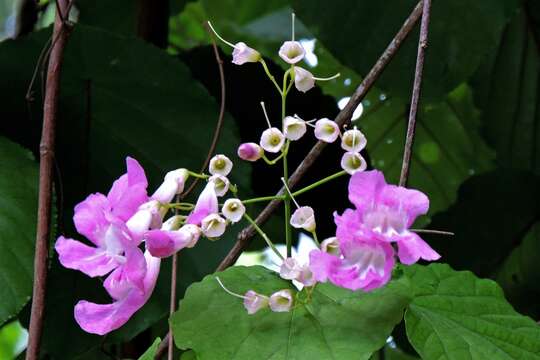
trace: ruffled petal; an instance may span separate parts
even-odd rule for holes
[[[378,195],[386,185],[386,182],[383,173],[377,170],[372,170],[370,171],[356,172],[351,177],[348,188],[349,194],[349,199],[361,213],[368,207],[372,206],[377,200]]]
[[[55,248],[59,256],[59,261],[64,267],[80,271],[92,277],[101,276],[105,275],[115,269],[119,264],[119,258],[115,256],[112,256],[103,249],[88,246],[78,241],[71,239],[67,239],[62,236],[56,241]]]
[[[73,220],[77,231],[98,246],[102,244],[103,234],[109,223],[107,219],[106,214],[110,212],[111,208],[108,199],[103,195],[99,193],[89,195],[84,201],[83,201],[75,206],[75,211]]]
[[[380,194],[378,201],[383,204],[401,213],[405,213],[407,218],[407,227],[411,226],[414,221],[418,216],[426,214],[429,208],[429,198],[423,193],[417,190],[391,185],[387,185]]]
[[[410,265],[415,263],[422,259],[430,261],[438,260],[441,256],[434,250],[422,239],[418,235],[414,233],[410,233],[409,235],[402,237],[397,241],[398,247],[398,256],[400,260],[403,264]]]
[[[340,244],[344,244],[348,242],[353,241],[355,234],[360,230],[361,226],[359,215],[357,212],[351,209],[346,209],[341,216],[337,214],[337,212],[334,213],[334,219],[336,226],[336,236],[339,240]]]

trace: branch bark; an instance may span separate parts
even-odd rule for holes
[[[374,84],[412,30],[422,15],[423,7],[423,2],[420,1],[405,21],[400,29],[383,53],[355,91],[347,105],[340,111],[335,120],[341,127],[350,122],[354,111]],[[221,271],[234,264],[240,255],[249,244],[251,239],[255,233],[254,226],[248,226],[239,233],[237,242],[235,244],[219,265],[216,271]],[[289,179],[289,186],[293,188],[298,182],[319,156],[327,144],[319,141],[311,150]],[[256,224],[261,224],[268,220],[279,204],[280,200],[274,200],[268,204],[255,220]],[[160,360],[172,335],[169,331],[161,342],[155,355],[156,360]],[[283,194],[285,189],[283,188],[275,195],[279,196]]]
[[[418,46],[417,59],[415,73],[410,110],[406,139],[399,185],[402,186],[406,186],[409,174],[411,158],[416,126],[416,119],[422,83],[424,62],[425,58],[425,52],[428,42],[428,34],[431,5],[431,0],[424,0],[419,41]]]
[[[40,168],[39,185],[38,216],[34,263],[34,274],[33,293],[29,331],[28,347],[26,354],[26,360],[38,360],[40,343],[44,317],[49,243],[51,216],[52,188],[52,182],[54,159],[55,126],[58,112],[58,102],[60,87],[60,74],[64,50],[70,30],[67,20],[70,7],[70,0],[58,0],[58,4],[53,33],[53,38],[58,40],[53,42],[48,65],[43,114],[44,113],[40,151]]]

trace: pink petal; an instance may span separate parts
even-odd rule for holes
[[[410,265],[415,263],[421,259],[432,261],[440,259],[440,255],[434,250],[423,240],[415,233],[411,233],[408,236],[402,237],[398,240],[398,256],[400,260],[403,264]]]
[[[129,187],[137,185],[142,185],[145,189],[148,185],[147,179],[144,170],[137,160],[130,157],[126,157],[126,163],[128,179],[128,185]]]
[[[106,279],[104,283],[104,287],[112,298],[118,300],[124,298],[131,289],[135,287],[144,292],[144,279],[147,271],[145,258],[141,250],[137,247],[133,247],[125,252],[126,262],[114,270]]]
[[[143,281],[144,292],[135,287],[128,291],[124,298],[110,304],[97,304],[86,301],[79,301],[75,307],[74,312],[75,319],[82,329],[87,332],[100,335],[104,335],[124,325],[131,317],[136,312],[145,304],[153,291],[158,277],[161,259],[153,257],[146,251],[144,255],[146,262],[146,274]]]
[[[218,201],[217,196],[215,191],[215,187],[213,183],[209,182],[201,193],[198,199],[194,209],[187,219],[185,223],[191,224],[200,225],[203,219],[210,214],[218,213]]]
[[[429,208],[429,199],[425,194],[417,190],[397,186],[393,185],[389,185],[384,188],[380,195],[379,200],[381,203],[400,211],[404,211],[407,216],[407,227],[411,226],[415,219],[420,215],[426,214]]]
[[[170,256],[187,246],[189,246],[193,239],[190,233],[186,231],[151,230],[146,233],[145,236],[146,245],[149,252],[154,256],[162,258]]]
[[[361,213],[367,207],[369,207],[377,201],[378,194],[382,191],[386,184],[383,173],[377,170],[372,170],[370,171],[358,172],[352,175],[350,180],[348,189],[349,193],[349,199]]]
[[[346,209],[340,217],[335,211],[334,216],[334,220],[336,224],[336,237],[339,239],[340,243],[344,243],[349,242],[353,240],[355,234],[360,230],[361,226],[359,214],[357,211],[350,209]]]
[[[103,249],[88,246],[78,241],[71,239],[67,239],[62,236],[56,241],[55,248],[59,256],[59,261],[64,267],[80,271],[92,277],[101,276],[105,275],[111,271],[119,265],[118,259],[116,257],[112,256]]]
[[[110,222],[106,219],[106,214],[110,212],[111,208],[108,199],[102,194],[97,193],[90,195],[83,201],[75,206],[74,223],[78,232],[83,235],[95,244],[99,246],[102,242],[103,234]]]

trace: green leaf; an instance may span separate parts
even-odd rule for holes
[[[418,265],[405,268],[405,274],[410,278],[415,290],[414,298],[407,309],[405,316],[408,337],[414,347],[424,359],[494,359],[540,359],[540,327],[532,319],[518,314],[505,299],[501,288],[493,281],[476,278],[471,272],[457,272],[444,264],[433,264],[427,267]]]
[[[139,360],[153,360],[158,347],[161,341],[161,340],[158,336],[148,350],[140,357],[139,356]]]
[[[540,112],[538,108],[540,104],[540,50],[539,46],[540,26],[532,22],[531,17],[536,13],[532,11],[535,1],[527,1],[530,6],[525,5],[506,28],[497,48],[478,71],[472,83],[474,87],[475,100],[482,112],[482,132],[486,140],[497,152],[497,159],[501,167],[531,170],[540,175]],[[536,15],[540,14],[537,10]]]
[[[368,359],[374,351],[383,346],[394,325],[400,321],[403,310],[408,302],[408,283],[403,279],[394,281],[384,288],[370,293],[353,292],[326,284],[319,284],[313,293],[312,300],[305,305],[299,301],[290,313],[274,313],[265,308],[254,315],[247,315],[241,300],[228,294],[220,286],[215,279],[217,275],[227,288],[234,292],[242,294],[251,289],[268,296],[280,289],[291,288],[291,284],[265,268],[257,267],[234,267],[220,273],[207,276],[202,282],[193,284],[188,290],[177,311],[171,319],[176,345],[182,349],[194,349],[199,359],[252,359],[256,358],[293,359],[333,358],[338,359]],[[305,298],[305,291],[297,296]]]
[[[504,26],[518,4],[516,0],[479,0],[472,2],[466,0],[434,1],[432,8],[429,42],[424,73],[422,101],[442,100],[448,92],[470,77],[483,61],[485,56],[495,47]],[[332,3],[306,0],[294,0],[293,6],[300,18],[332,54],[343,64],[361,74],[366,74],[385,49],[417,3],[416,0],[399,0],[379,2],[364,0],[357,1],[339,0]],[[417,52],[418,32],[414,31],[407,39],[378,82],[381,88],[403,99],[409,99],[413,78]]]
[[[37,214],[38,182],[38,166],[29,151],[1,136],[0,139],[0,287],[0,326],[18,314],[18,313],[31,297],[32,289],[34,248]]]

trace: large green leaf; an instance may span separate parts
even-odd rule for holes
[[[254,315],[248,315],[242,305],[242,300],[225,293],[216,280],[216,275],[232,291],[242,294],[251,289],[266,295],[278,290],[291,287],[290,283],[281,279],[277,274],[261,267],[234,267],[220,273],[207,276],[202,282],[193,284],[188,290],[177,311],[171,319],[176,345],[182,349],[192,348],[200,359],[252,359],[256,358],[273,359],[311,359],[315,358],[332,359],[368,359],[374,351],[383,346],[392,329],[401,318],[403,310],[409,301],[407,281],[395,280],[384,288],[371,293],[353,292],[325,284],[319,284],[313,294],[312,300],[306,304],[298,302],[292,311],[287,313],[274,313],[265,308]],[[305,298],[306,293],[300,293],[301,298]]]
[[[3,137],[0,137],[0,274],[0,325],[16,315],[29,300],[32,292],[33,264],[33,253],[35,238],[35,227],[37,216],[38,179],[38,167],[31,153],[14,143]]]
[[[476,278],[471,272],[456,272],[447,265],[441,264],[434,264],[427,267],[417,266],[406,268],[405,272],[415,289],[414,297],[405,314],[405,318],[409,340],[424,359],[445,359],[450,360],[475,359],[540,359],[540,326],[531,319],[517,313],[505,299],[501,289],[494,281]]]
[[[139,359],[140,360],[153,360],[158,347],[161,341],[161,340],[159,337],[155,339],[155,340],[151,346]]]
[[[540,55],[539,50],[540,26],[530,19],[534,16],[540,17],[540,10],[534,1],[528,1],[518,14],[506,28],[500,40],[498,49],[488,58],[486,64],[480,68],[473,81],[475,98],[476,102],[483,112],[482,117],[482,132],[488,142],[497,152],[497,158],[501,167],[510,167],[531,170],[540,175],[540,94]]]
[[[466,0],[433,1],[428,51],[426,59],[423,89],[423,100],[442,100],[447,93],[472,75],[488,53],[496,46],[502,29],[518,4],[516,0],[478,0],[473,2]],[[292,2],[300,18],[334,56],[345,65],[361,74],[366,74],[386,47],[416,4],[416,0],[399,0],[374,2],[366,0],[354,1],[342,0],[327,2],[304,0],[296,0]],[[394,96],[409,99],[412,86],[417,47],[418,32],[414,32],[405,42],[397,55],[385,71],[378,84]]]

